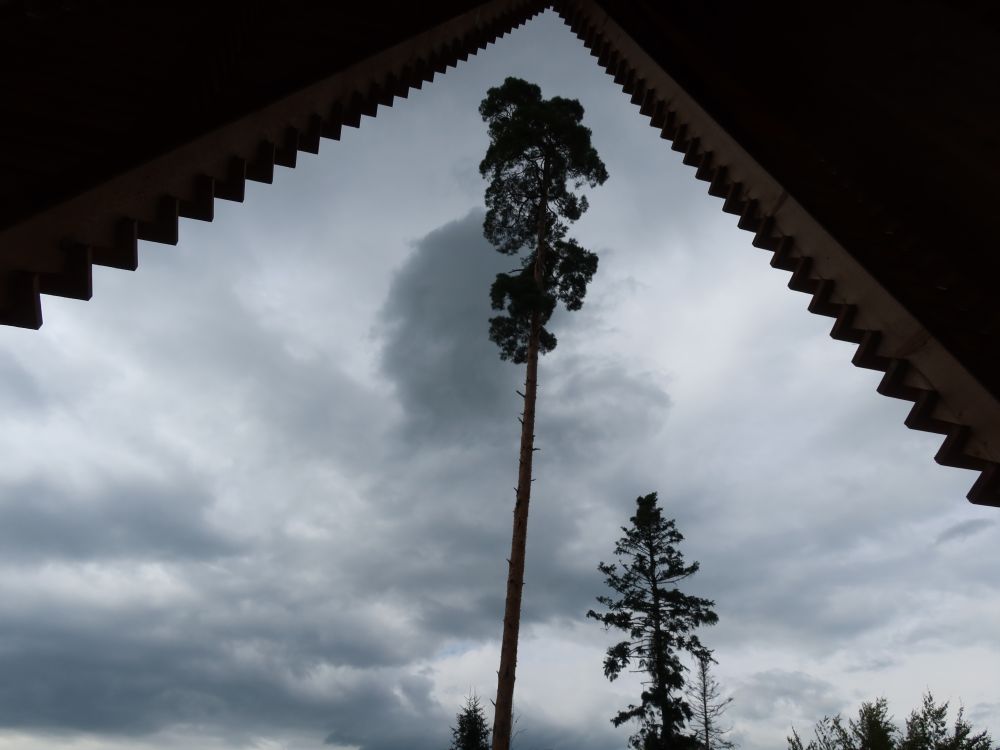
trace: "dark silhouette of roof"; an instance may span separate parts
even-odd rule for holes
[[[0,323],[30,327],[41,325],[40,293],[89,299],[92,263],[135,269],[138,238],[176,244],[179,217],[211,220],[215,198],[241,200],[246,179],[270,182],[274,166],[294,166],[298,150],[316,151],[321,137],[330,138],[465,58],[548,5],[554,6],[655,127],[754,237],[754,244],[773,251],[772,265],[792,272],[789,287],[812,294],[809,310],[833,318],[832,335],[859,344],[854,364],[886,372],[879,392],[915,402],[906,424],[946,436],[937,460],[981,472],[969,499],[1000,506],[1000,312],[995,293],[1000,262],[994,251],[1000,159],[1000,26],[992,9],[961,9],[937,0],[880,3],[736,4],[714,0],[556,0],[318,3],[301,0],[138,3],[121,0],[0,0]]]

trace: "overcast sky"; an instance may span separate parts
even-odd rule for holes
[[[1000,510],[971,506],[963,497],[976,476],[932,462],[940,440],[902,426],[909,404],[876,395],[879,374],[851,366],[852,346],[828,338],[831,319],[815,316],[750,240],[551,12],[377,116],[276,175],[272,186],[249,183],[245,205],[217,201],[215,223],[182,222],[179,247],[142,244],[137,274],[96,267],[92,302],[45,298],[42,331],[0,330],[0,749],[287,748],[444,749],[464,694],[494,695],[516,464],[520,368],[500,361],[486,334],[492,276],[511,265],[481,238],[483,183],[476,170],[488,141],[476,108],[486,89],[512,74],[540,83],[544,94],[579,98],[610,177],[571,234],[601,256],[583,311],[553,319],[560,346],[541,363],[536,469],[516,696],[517,750],[617,750],[634,727],[613,728],[608,719],[639,694],[635,678],[606,682],[600,665],[611,636],[583,615],[605,589],[598,573],[640,495],[655,490],[686,538],[682,551],[703,568],[684,590],[716,600],[720,623],[701,634],[715,652],[736,738],[746,750],[781,749],[790,730],[884,694],[901,721],[927,688],[1000,736]]]

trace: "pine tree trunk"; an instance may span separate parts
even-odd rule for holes
[[[493,750],[509,750],[511,735],[513,690],[514,686],[525,559],[527,525],[531,486],[538,356],[538,333],[541,326],[536,312],[532,317],[525,385],[518,478],[514,516],[502,642],[492,746]]]
[[[532,313],[527,351],[526,372],[519,458],[519,465],[506,596],[500,663],[492,742],[492,750],[510,750],[513,700],[524,573],[528,514],[532,480],[532,468],[539,345],[542,323],[538,311]],[[544,169],[543,191],[539,207],[539,224],[537,233],[534,281],[544,291],[545,243],[548,167],[547,162]]]

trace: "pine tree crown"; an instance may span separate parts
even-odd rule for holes
[[[487,208],[483,234],[500,253],[519,256],[525,248],[532,248],[522,256],[519,270],[498,274],[490,292],[492,308],[507,313],[490,319],[490,338],[500,347],[500,358],[518,363],[526,362],[531,318],[535,312],[540,318],[539,353],[546,353],[556,347],[557,338],[544,328],[559,301],[569,310],[578,310],[597,267],[597,256],[566,236],[569,222],[576,221],[589,208],[586,197],[575,192],[584,186],[595,187],[607,180],[606,168],[591,144],[591,131],[582,124],[584,110],[578,101],[559,97],[543,100],[540,87],[517,78],[507,78],[501,86],[490,88],[478,109],[488,127],[490,145],[480,165],[480,175],[490,180],[485,195]],[[540,285],[534,275],[539,250],[544,251],[545,262]],[[542,247],[536,246],[541,237]]]

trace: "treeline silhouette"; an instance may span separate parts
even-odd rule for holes
[[[840,715],[821,718],[814,727],[814,737],[805,745],[794,727],[788,740],[788,750],[995,750],[992,739],[986,730],[976,731],[966,719],[963,706],[959,708],[953,725],[948,722],[948,703],[936,704],[931,692],[924,695],[921,707],[912,711],[901,729],[889,714],[888,703],[884,697],[862,704],[855,718],[844,721]]]

